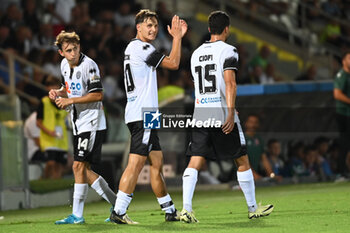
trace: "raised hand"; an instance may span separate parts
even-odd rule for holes
[[[182,37],[185,35],[188,29],[188,26],[185,20],[181,19],[180,20],[181,27],[182,33]]]
[[[168,31],[170,35],[174,38],[182,38],[186,32],[187,30],[187,23],[183,20],[178,17],[180,16],[174,15],[172,19],[172,21],[171,28],[168,24]]]

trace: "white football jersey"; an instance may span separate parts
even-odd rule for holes
[[[142,109],[146,108],[150,109],[154,109],[158,108],[157,78],[156,69],[161,63],[165,56],[157,51],[152,44],[134,38],[128,45],[125,51],[124,62],[124,68],[125,88],[127,95],[127,102],[125,112],[125,122],[127,123],[137,121],[141,121],[143,118],[142,113]]]
[[[71,69],[66,58],[64,58],[61,63],[62,85],[64,85],[66,89],[68,97],[79,97],[87,95],[89,93],[97,91],[103,91],[99,70],[97,64],[90,58],[81,53],[78,65]],[[104,113],[102,101],[87,103],[79,104],[73,104],[70,109],[73,129],[73,134],[77,135],[83,132],[102,130],[106,129],[106,121]]]
[[[227,116],[226,89],[224,78],[224,71],[230,69],[237,70],[238,60],[238,54],[236,48],[222,41],[218,41],[214,42],[205,42],[193,52],[191,59],[191,71],[195,86],[195,108],[193,118],[199,120],[206,120],[209,118],[221,121],[222,125],[224,123]],[[239,121],[237,116],[235,116],[236,123]]]

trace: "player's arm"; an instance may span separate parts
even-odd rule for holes
[[[343,102],[347,104],[350,104],[350,98],[343,93],[341,89],[335,88],[334,87],[333,94],[334,98],[339,101]]]
[[[225,91],[226,95],[226,99],[228,110],[228,115],[226,120],[223,126],[222,127],[223,132],[226,134],[230,133],[233,130],[234,126],[234,120],[235,102],[237,89],[236,80],[236,75],[234,70],[232,69],[228,69],[224,71],[224,79],[226,87]]]
[[[168,69],[174,70],[178,69],[180,63],[181,55],[181,42],[182,38],[185,34],[187,31],[187,23],[183,20],[181,20],[178,15],[177,17],[176,14],[172,19],[172,23],[171,28],[168,24],[168,30],[169,34],[173,37],[172,46],[171,52],[170,52],[169,56],[164,57],[164,58],[161,63],[161,66]]]
[[[56,105],[61,108],[63,109],[73,104],[79,104],[95,102],[102,101],[103,99],[103,92],[101,91],[97,91],[95,92],[91,92],[86,95],[80,97],[64,98],[59,98],[55,100]]]

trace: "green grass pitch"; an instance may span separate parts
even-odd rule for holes
[[[128,212],[129,216],[134,220],[141,223],[137,225],[118,225],[110,223],[104,223],[105,218],[109,216],[109,205],[105,202],[87,204],[84,211],[85,225],[54,225],[54,221],[62,218],[71,213],[71,206],[65,206],[25,210],[21,210],[0,212],[0,216],[4,216],[4,220],[0,220],[0,232],[8,233],[15,232],[25,233],[58,232],[62,233],[67,232],[92,232],[139,232],[143,233],[150,232],[214,232],[218,233],[225,232],[291,232],[295,233],[314,232],[350,232],[350,183],[322,183],[320,184],[310,184],[257,188],[256,191],[257,201],[261,201],[265,204],[270,203],[275,205],[274,211],[270,216],[258,219],[248,220],[247,215],[247,209],[242,192],[238,190],[232,191],[228,190],[222,191],[196,191],[193,205],[197,217],[200,222],[196,224],[189,224],[177,222],[168,223],[164,221],[164,214],[160,210],[157,202],[153,194],[149,192],[136,192]],[[182,197],[181,192],[170,192],[178,209],[182,209]]]

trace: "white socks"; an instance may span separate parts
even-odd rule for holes
[[[123,215],[125,214],[128,207],[132,199],[132,194],[128,194],[123,192],[119,190],[117,194],[117,198],[115,203],[114,210],[118,215]]]
[[[104,179],[103,177],[99,176],[93,183],[91,186],[96,192],[108,202],[112,205],[114,206],[114,205],[116,201],[116,195],[109,187],[107,183]]]
[[[83,216],[84,203],[87,197],[88,191],[88,183],[80,184],[75,183],[74,185],[73,202],[73,210],[72,212],[76,217],[80,217],[79,218]]]
[[[255,211],[257,207],[255,196],[255,186],[253,174],[251,169],[249,169],[249,170],[241,172],[237,171],[237,178],[240,186],[243,192],[248,206],[248,210],[251,212],[255,212]]]
[[[192,200],[195,188],[197,181],[198,176],[198,172],[196,169],[192,168],[186,168],[183,174],[183,178],[182,176],[183,182],[183,208],[190,212],[192,211]]]
[[[163,197],[157,198],[158,202],[159,203],[162,210],[166,212],[164,213],[171,213],[175,212],[175,207],[169,194],[167,194],[167,195]]]

